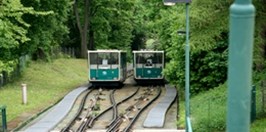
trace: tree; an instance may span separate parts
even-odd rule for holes
[[[23,19],[32,26],[29,27],[28,34],[28,36],[31,40],[21,47],[25,52],[26,53],[33,54],[33,58],[36,59],[41,59],[50,60],[51,52],[53,49],[59,47],[59,46],[67,36],[68,32],[67,22],[69,13],[72,9],[70,0],[60,0],[60,2],[56,2],[53,0],[21,0],[23,5],[29,7],[33,7],[35,10],[40,11],[44,11],[50,14],[48,15],[33,15],[31,14],[25,15],[24,14]]]
[[[228,14],[229,8],[231,1],[206,0],[202,1],[196,0],[191,3],[190,8],[192,9],[190,12],[190,44],[191,48],[190,53],[190,77],[191,91],[195,93],[215,87],[222,83],[226,82],[227,64],[227,48],[228,44],[227,40],[228,28]],[[154,23],[155,33],[157,34],[154,34],[160,43],[162,48],[166,50],[166,55],[170,62],[167,65],[164,73],[168,81],[177,85],[183,89],[185,82],[185,52],[185,36],[177,36],[177,30],[185,30],[185,4],[179,5],[172,7],[168,7],[164,8],[158,12],[157,19]]]
[[[90,3],[89,5],[90,1],[88,0],[84,0],[84,11],[81,13],[85,14],[83,15],[83,19],[84,21],[82,25],[81,20],[81,18],[80,17],[78,8],[80,4],[79,5],[78,0],[75,0],[74,5],[73,4],[76,19],[78,28],[79,30],[79,32],[81,40],[81,57],[83,58],[87,58],[87,36],[89,20],[89,11],[90,7],[89,9]],[[91,46],[89,47],[94,47],[92,46]]]
[[[104,0],[93,1],[93,0],[88,1],[84,0],[79,2],[75,1],[74,8],[77,27],[78,27],[81,41],[81,50],[84,58],[86,55],[87,45],[91,49],[122,49],[126,50],[130,49],[130,43],[131,45],[133,35],[132,34],[133,28],[131,20],[133,19],[132,11],[130,10],[134,5],[132,1],[128,0],[121,1],[117,0],[112,0],[108,1]]]
[[[20,2],[20,0],[2,0],[0,6],[0,58],[0,72],[5,71],[12,71],[12,68],[17,64],[17,60],[19,56],[20,56],[22,51],[18,48],[23,45],[31,39],[27,36],[28,30],[28,29],[30,25],[23,20],[22,17],[25,14],[37,14],[41,15],[43,13],[39,12],[35,12],[33,8],[31,7],[24,7]]]
[[[192,91],[197,92],[207,90],[225,82],[227,73],[227,64],[228,28],[229,8],[233,1],[233,0],[220,1],[218,0],[206,0],[202,1],[198,0],[194,0],[190,5],[190,44],[191,48],[190,55],[190,82]],[[170,62],[168,63],[164,72],[169,81],[177,85],[181,88],[184,88],[185,81],[184,74],[185,69],[184,66],[184,50],[185,40],[184,36],[178,36],[176,32],[181,29],[181,30],[185,30],[185,4],[172,7],[162,8],[157,14],[158,19],[154,21],[155,34],[154,35],[159,41],[161,45],[165,50]],[[266,18],[265,11],[265,2],[258,0],[253,1],[256,8],[256,22],[254,60],[256,69],[264,70],[265,58],[265,22]]]

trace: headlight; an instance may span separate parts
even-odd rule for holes
[[[107,75],[107,72],[105,71],[102,72],[103,75]]]

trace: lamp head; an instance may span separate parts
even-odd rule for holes
[[[164,2],[164,5],[167,6],[174,6],[176,4],[174,3],[168,2]]]
[[[168,6],[172,6],[176,4],[178,0],[163,0],[164,4],[164,5]]]
[[[177,33],[179,35],[185,35],[186,33],[186,31],[182,30],[178,30]]]
[[[191,3],[191,0],[163,0],[164,4],[164,5],[168,6],[172,6],[176,4],[177,3]]]

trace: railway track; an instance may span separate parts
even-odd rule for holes
[[[120,113],[118,117],[115,118],[115,119],[107,129],[107,132],[114,132],[119,131],[126,132],[131,131],[130,129],[137,119],[139,115],[143,112],[143,110],[147,107],[154,101],[158,98],[161,92],[161,89],[159,88],[157,89],[157,93],[154,93],[155,89],[153,88],[146,88],[148,89],[144,89],[144,93],[140,94],[140,95],[137,99],[136,98],[134,103],[128,105],[128,106],[124,111],[124,113]],[[113,114],[114,117],[117,114]]]
[[[111,101],[112,102],[114,102],[112,106],[109,107],[99,114],[93,118],[91,124],[89,124],[89,126],[87,127],[92,128],[92,125],[94,122],[96,120],[104,114],[105,114],[110,110],[113,108],[113,121],[116,120],[118,114],[117,110],[117,106],[121,104],[131,98],[137,93],[139,89],[137,89],[134,93],[125,98],[117,103],[115,103],[114,95],[114,91],[115,91],[114,89],[110,95]]]
[[[84,131],[85,126],[89,123],[92,117],[92,113],[93,109],[95,109],[97,102],[100,98],[99,96],[102,94],[102,90],[100,88],[97,92],[95,89],[91,89],[86,91],[87,92],[83,98],[81,102],[80,106],[76,115],[75,116],[64,129],[60,130],[63,132],[71,131],[75,131],[79,132]],[[94,96],[89,98],[90,93],[91,94],[95,95]]]
[[[127,93],[127,95],[119,95],[124,90],[123,88],[119,89],[91,89],[87,91],[83,96],[82,100],[76,114],[72,118],[70,122],[69,120],[61,130],[61,132],[73,132],[71,131],[79,132],[88,131],[94,129],[96,124],[96,128],[106,129],[108,132],[115,131],[122,131],[126,132],[131,130],[130,129],[136,120],[143,110],[151,104],[155,99],[159,97],[162,88],[156,87],[136,87],[130,86],[131,88],[136,89],[131,92]],[[108,117],[103,118],[104,115]]]

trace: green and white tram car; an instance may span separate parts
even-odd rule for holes
[[[89,50],[88,53],[88,59],[89,75],[88,73],[89,78],[89,82],[94,86],[117,86],[121,85],[125,81],[127,72],[126,52],[119,50],[95,50],[93,51]]]
[[[135,81],[139,84],[150,84],[148,83],[157,84],[163,84],[164,82],[164,78],[162,74],[162,70],[164,69],[164,51],[154,51],[148,50],[150,51],[142,50],[140,51],[133,51],[134,57],[133,68],[134,66],[134,77]]]

